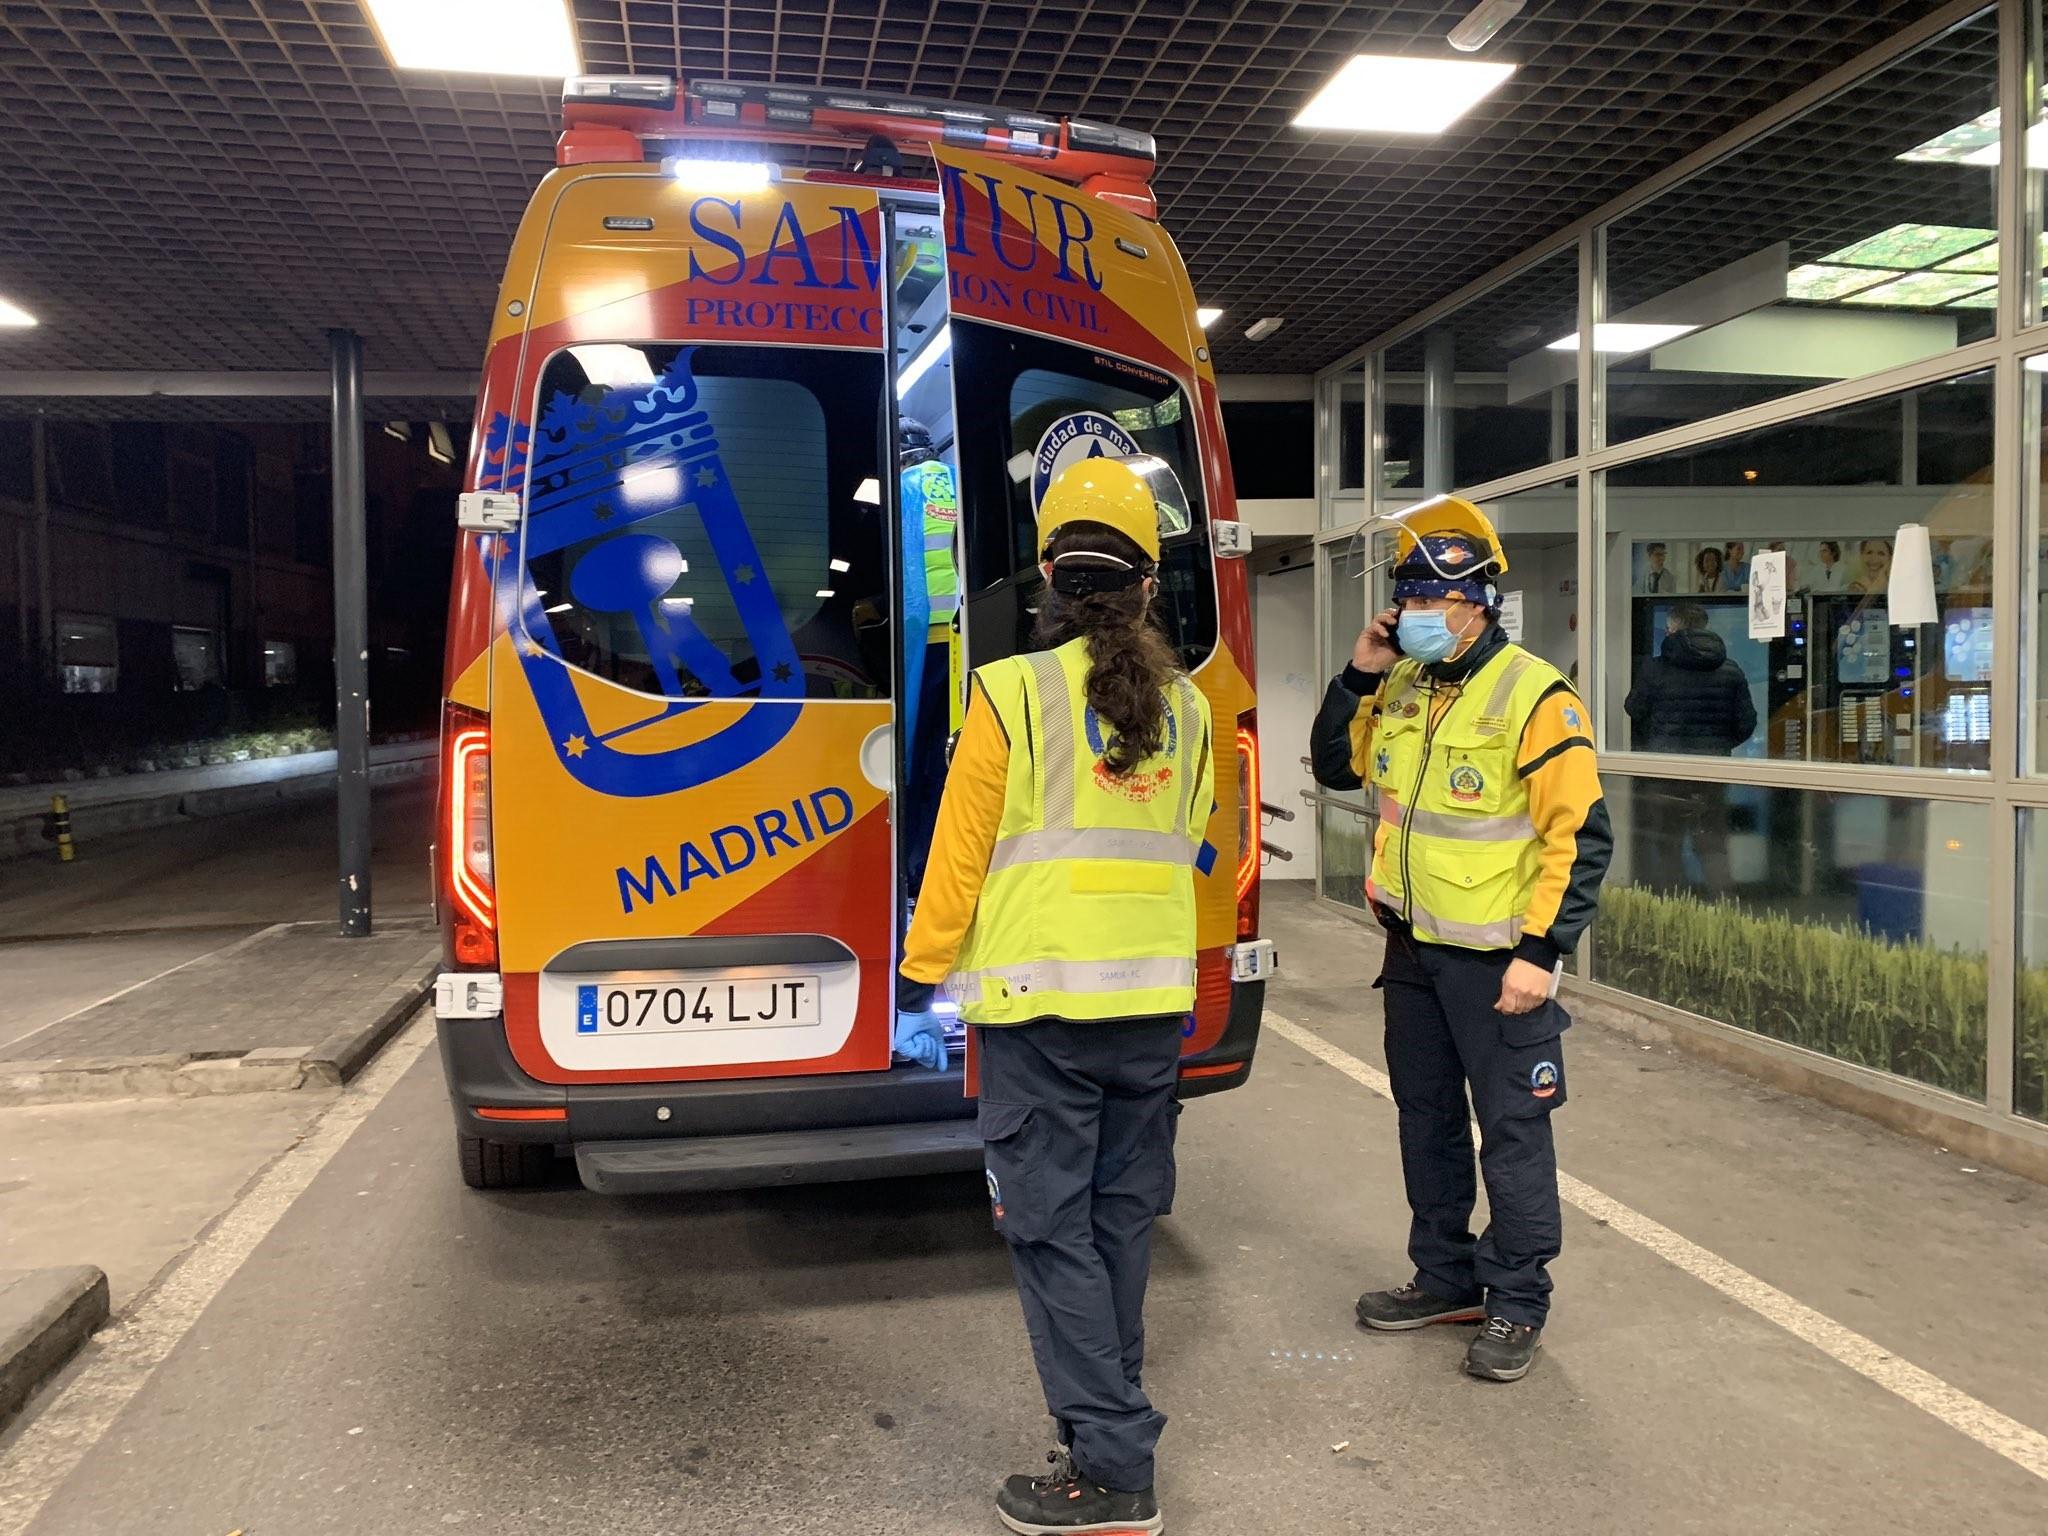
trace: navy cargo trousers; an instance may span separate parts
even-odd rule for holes
[[[1386,1020],[1385,1049],[1397,1111],[1404,1178],[1412,1215],[1409,1255],[1416,1268],[1415,1283],[1435,1295],[1460,1303],[1485,1301],[1490,1314],[1540,1328],[1546,1320],[1552,1284],[1547,1267],[1561,1250],[1560,1202],[1550,1113],[1566,1101],[1561,1035],[1571,1019],[1553,999],[1524,1015],[1503,1015],[1495,1007],[1512,952],[1474,950],[1417,941],[1404,923],[1389,922],[1382,976]],[[1471,1122],[1476,1117],[1482,1134],[1479,1166],[1487,1191],[1491,1222],[1476,1240],[1470,1229],[1476,1198]]]
[[[1173,1206],[1181,1018],[1170,1017],[1096,1022],[1049,1021],[981,1030],[979,1127],[985,1143],[988,1191],[995,1225],[1008,1242],[1035,1362],[1049,1410],[1082,1475],[1113,1490],[1134,1491],[1152,1487],[1155,1448],[1166,1421],[1142,1391],[1143,1304],[1149,1278],[1153,1224]]]

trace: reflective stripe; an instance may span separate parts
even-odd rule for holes
[[[1175,834],[1185,842],[1189,833],[1196,778],[1196,758],[1203,744],[1196,740],[1195,726],[1201,721],[1193,684],[1183,676],[1177,679],[1168,707],[1177,717],[1175,724],[1179,738],[1181,779]]]
[[[1522,933],[1523,923],[1520,916],[1483,924],[1464,923],[1432,914],[1418,905],[1411,911],[1410,922],[1415,932],[1433,941],[1474,949],[1511,949],[1517,945]]]
[[[927,532],[924,536],[923,548],[927,552],[951,551],[954,543],[954,534],[950,531],[940,533]]]
[[[1405,824],[1412,833],[1449,840],[1487,843],[1531,840],[1537,835],[1532,819],[1526,814],[1489,817],[1471,817],[1421,809],[1406,813],[1404,820],[1394,821],[1395,826]]]
[[[1075,799],[1076,745],[1073,739],[1072,709],[1066,672],[1055,651],[1028,653],[1024,660],[1036,684],[1044,770],[1043,824],[1047,830],[1073,827],[1076,813]]]
[[[957,611],[960,600],[957,593],[932,593],[929,597],[929,611],[932,615],[949,614]]]
[[[1398,828],[1404,825],[1406,815],[1404,806],[1392,792],[1383,789],[1380,796],[1378,815],[1383,824],[1391,828]]]
[[[966,1006],[981,1000],[985,978],[1001,978],[1015,991],[1028,997],[1032,992],[1055,992],[1082,995],[1113,995],[1117,993],[1193,987],[1195,979],[1194,956],[1164,956],[1096,961],[1043,960],[1012,966],[999,966],[957,975],[950,980],[960,985],[960,1001]]]
[[[991,874],[1014,866],[1068,859],[1122,860],[1183,865],[1192,865],[1197,851],[1186,833],[1110,827],[1072,828],[1051,828],[1018,834],[997,841],[988,866]]]
[[[1534,663],[1534,658],[1528,654],[1518,652],[1510,657],[1489,699],[1482,718],[1504,721],[1507,707],[1513,693],[1523,677]]]

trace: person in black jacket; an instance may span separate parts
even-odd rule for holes
[[[1681,603],[1672,611],[1660,654],[1645,661],[1624,706],[1635,727],[1634,748],[1641,751],[1728,755],[1750,738],[1758,722],[1748,677],[1728,657],[1725,642],[1709,628],[1707,612],[1699,604]]]
[[[1707,612],[1699,604],[1683,603],[1672,611],[1660,654],[1645,661],[1623,706],[1634,725],[1634,747],[1641,751],[1727,756],[1749,739],[1759,723],[1748,678],[1728,656],[1725,642],[1709,628]],[[1675,836],[1678,856],[1665,867],[1681,868],[1685,840],[1690,839],[1706,890],[1726,893],[1731,879],[1727,848],[1729,826],[1723,785],[1667,779],[1638,779],[1636,797],[1639,836]]]

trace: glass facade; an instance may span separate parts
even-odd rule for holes
[[[1728,138],[1718,156],[1643,186],[1588,217],[1539,259],[1521,258],[1324,370],[1321,385],[1358,401],[1364,440],[1325,435],[1325,510],[1318,541],[1320,645],[1333,672],[1382,582],[1373,517],[1442,490],[1486,506],[1508,551],[1523,643],[1571,673],[1594,713],[1617,850],[1600,917],[1574,964],[1579,980],[1814,1054],[1809,1060],[1965,1117],[2037,1137],[2048,1123],[2048,746],[2048,325],[2040,325],[2048,111],[1999,112],[2039,85],[2048,0],[2019,0],[2029,28],[2005,28],[1989,6],[1930,37],[1878,47],[1841,83]],[[1319,805],[1319,892],[1347,909],[1360,907],[1370,821],[1332,795]],[[2028,58],[2001,57],[2002,38],[2025,35]]]
[[[1678,450],[1611,469],[1605,475],[1607,695],[1611,745],[1646,751],[1986,772],[1992,744],[1993,374],[1986,370],[1904,393]],[[1752,555],[1782,553],[1784,602],[1776,635],[1752,623]],[[1900,623],[1889,605],[1916,574],[1933,597],[1928,622]],[[1925,540],[1900,543],[1908,524],[1925,530]]]
[[[1616,776],[1606,784],[1617,844],[1593,949],[1593,979],[1649,999],[1974,1099],[1984,1096],[1986,1057],[1988,816],[1983,806],[1679,779]]]
[[[1855,378],[1953,351],[1993,333],[1998,277],[1997,157],[1998,24],[1988,10],[1612,223],[1605,232],[1608,307],[1594,338],[1606,379],[1606,442],[1618,443],[1843,379]]]

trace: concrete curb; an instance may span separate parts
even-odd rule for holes
[[[0,1107],[104,1101],[145,1097],[196,1097],[247,1092],[293,1091],[306,1086],[338,1086],[354,1078],[432,993],[439,964],[430,963],[418,976],[388,989],[386,1005],[369,1023],[339,1030],[315,1047],[261,1048],[233,1056],[192,1053],[104,1059],[73,1058],[0,1062]]]
[[[0,1425],[4,1425],[23,1407],[42,1382],[59,1369],[111,1314],[107,1276],[93,1265],[0,1272]]]

